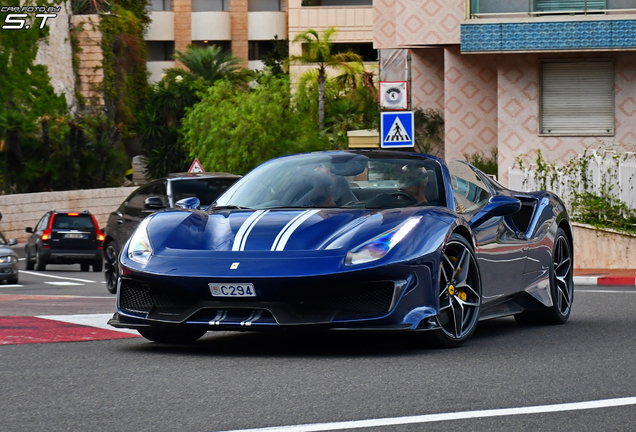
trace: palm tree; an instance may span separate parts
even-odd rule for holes
[[[221,47],[214,45],[202,48],[193,45],[189,45],[184,52],[176,51],[175,55],[175,59],[179,61],[190,70],[186,71],[180,68],[171,68],[166,71],[167,76],[180,75],[191,75],[193,79],[202,78],[207,84],[211,85],[215,82],[221,79],[227,79],[239,83],[246,83],[251,80],[252,72],[242,67],[242,60],[232,54],[231,52],[223,51]]]
[[[301,55],[294,55],[289,58],[292,63],[307,64],[316,64],[318,73],[319,110],[318,111],[320,129],[324,129],[325,101],[325,92],[326,70],[329,67],[343,68],[349,62],[354,62],[361,63],[362,59],[359,55],[352,52],[338,53],[333,53],[333,39],[337,33],[336,27],[329,27],[320,34],[314,30],[310,29],[297,35],[293,41],[302,43],[302,51]]]

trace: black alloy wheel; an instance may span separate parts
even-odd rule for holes
[[[151,328],[137,329],[141,336],[153,342],[167,344],[186,344],[193,343],[207,333],[207,330],[198,328]]]
[[[552,266],[550,272],[550,291],[553,305],[538,311],[528,311],[515,315],[515,319],[522,324],[564,324],[569,318],[573,302],[574,293],[573,274],[573,257],[570,242],[564,231],[558,227],[552,252]]]
[[[437,320],[441,328],[434,333],[438,341],[445,347],[458,347],[464,344],[472,335],[476,328],[479,317],[481,302],[481,285],[479,272],[473,250],[469,243],[461,236],[457,234],[452,234],[443,253],[440,269],[439,300],[439,309]]]
[[[105,268],[105,273],[106,287],[109,292],[116,295],[117,289],[117,285],[118,269],[117,262],[119,251],[116,243],[113,239],[106,245],[104,254]]]

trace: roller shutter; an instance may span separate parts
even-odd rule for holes
[[[614,69],[612,61],[583,61],[579,62],[542,62],[541,134],[555,134],[614,135]]]
[[[535,11],[540,12],[565,11],[582,11],[586,9],[589,10],[606,10],[606,0],[535,0]]]

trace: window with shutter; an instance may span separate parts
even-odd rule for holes
[[[614,66],[612,61],[583,61],[561,62],[546,61],[542,63],[542,83],[540,119],[541,127],[540,133],[548,135],[614,135]]]

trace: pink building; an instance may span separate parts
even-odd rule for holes
[[[591,145],[602,142],[626,150],[635,151],[636,144],[636,0],[374,0],[374,46],[379,49],[402,48],[411,50],[412,107],[439,108],[445,113],[446,159],[463,159],[463,154],[483,151],[488,156],[493,146],[498,148],[500,181],[508,184],[507,171],[519,155],[527,162],[534,161],[538,148],[549,161],[565,162]]]

